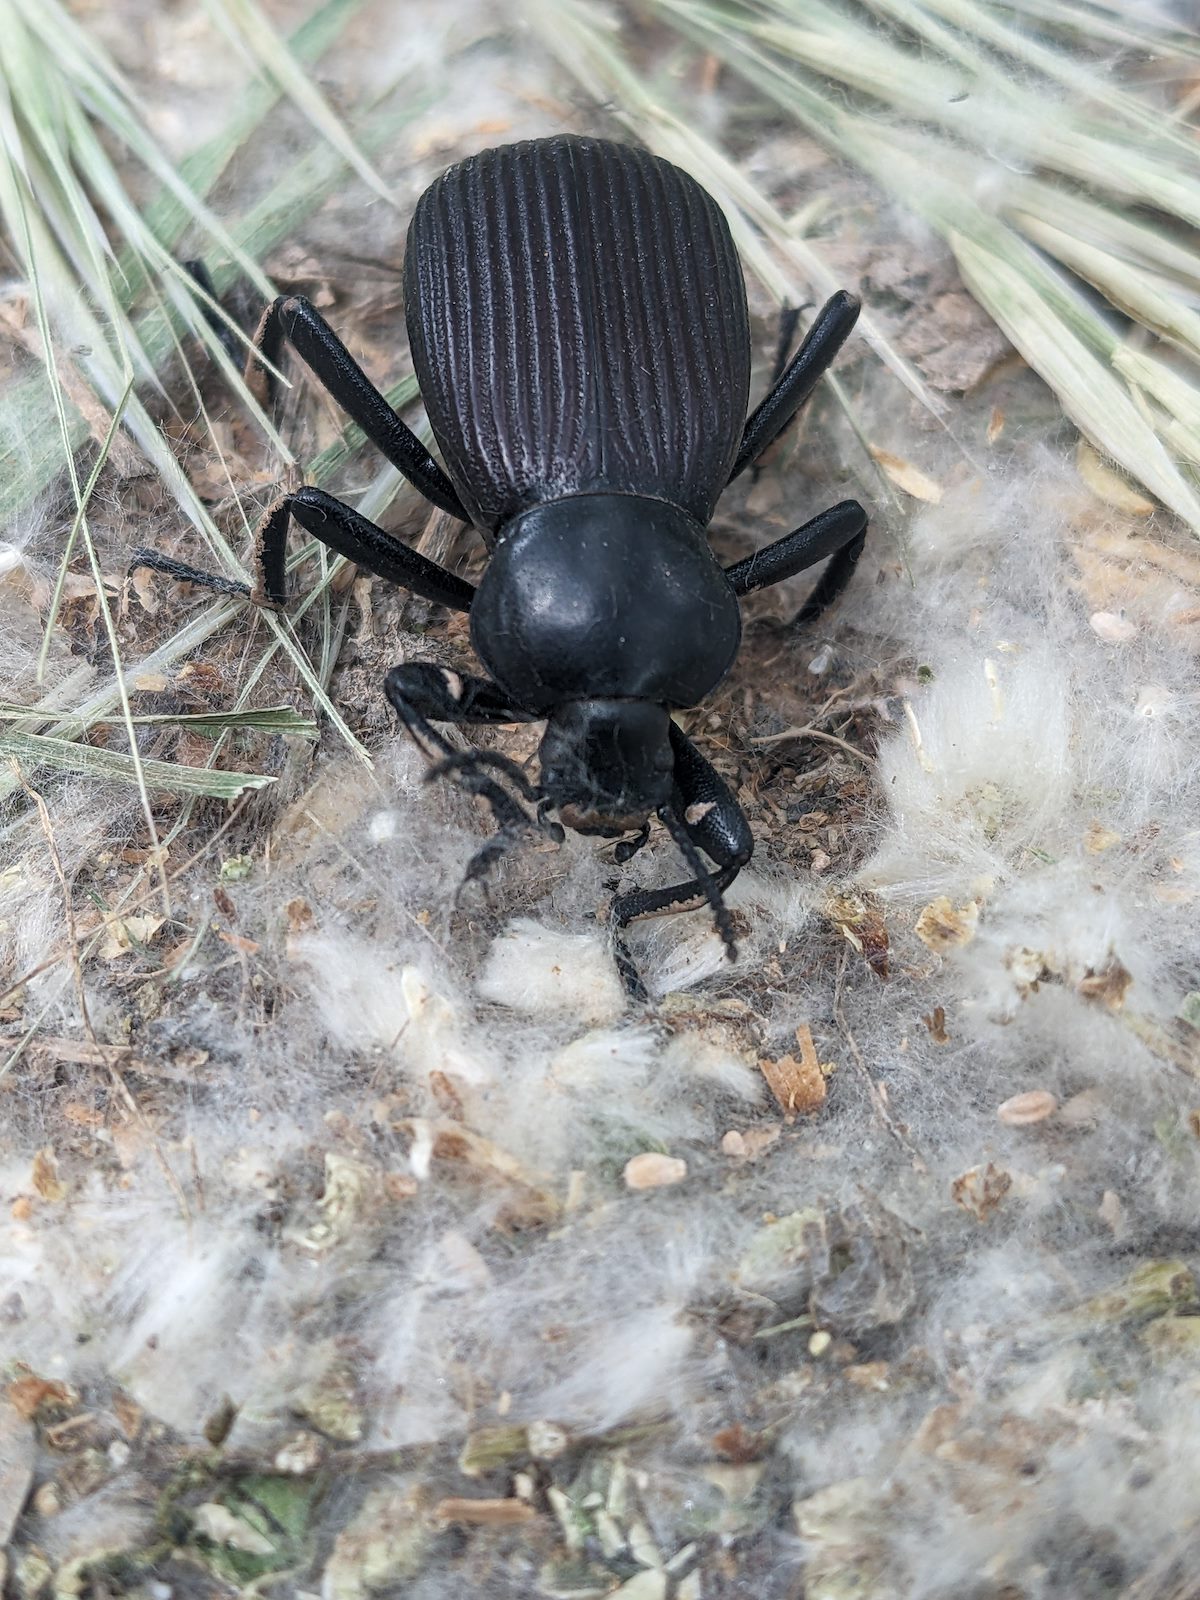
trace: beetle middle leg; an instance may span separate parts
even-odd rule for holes
[[[793,620],[801,623],[813,620],[838,598],[848,584],[864,547],[868,516],[858,501],[848,500],[826,510],[781,539],[725,569],[733,589],[739,597],[788,579],[828,558],[833,557],[811,594]]]
[[[728,481],[732,482],[772,444],[807,399],[820,378],[833,362],[856,322],[860,311],[860,300],[844,291],[838,291],[826,303],[809,329],[796,354],[767,395],[747,420]]]
[[[278,368],[284,340],[290,343],[328,392],[390,462],[432,503],[465,523],[471,520],[444,470],[376,388],[332,328],[304,296],[280,296],[264,312],[253,341],[256,354],[247,362],[246,381],[265,400],[270,400],[271,378],[266,363]]]
[[[206,572],[147,548],[132,551],[129,571],[144,567],[224,593],[244,595],[259,603],[282,609],[287,600],[286,541],[289,522],[294,519],[319,541],[364,569],[432,601],[460,611],[468,611],[476,591],[473,585],[425,557],[336,498],[315,487],[304,487],[281,497],[265,512],[256,533],[256,562],[259,580],[254,589],[242,582]]]

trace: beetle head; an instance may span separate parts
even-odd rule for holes
[[[613,837],[641,826],[672,794],[674,760],[669,738],[669,714],[664,706],[641,700],[588,699],[564,702],[550,714],[540,748],[541,786],[567,826],[581,833]]]

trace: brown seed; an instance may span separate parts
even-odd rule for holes
[[[1012,1097],[1001,1104],[997,1109],[997,1115],[1001,1121],[1010,1126],[1022,1126],[1035,1124],[1045,1120],[1056,1111],[1058,1104],[1056,1097],[1047,1090],[1031,1090]]]

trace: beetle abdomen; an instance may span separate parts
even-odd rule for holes
[[[591,138],[564,135],[487,150],[453,167],[424,192],[410,225],[405,264],[406,315],[415,367],[435,437],[459,495],[479,526],[490,531],[534,504],[568,495],[613,490],[664,499],[706,526],[730,471],[747,408],[750,344],[743,275],[724,215],[703,188],[683,172],[646,151]]]

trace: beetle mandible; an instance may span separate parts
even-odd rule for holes
[[[860,304],[844,291],[830,298],[771,391],[747,419],[751,342],[743,274],[724,214],[699,182],[646,150],[591,137],[559,135],[485,150],[450,168],[421,195],[408,231],[404,279],[407,328],[418,382],[444,469],[398,417],[308,299],[281,296],[263,314],[248,375],[265,392],[286,340],[373,443],[434,505],[478,529],[490,555],[478,588],[424,557],[322,490],[305,486],[277,500],[259,526],[256,600],[284,604],[286,531],[291,520],[349,560],[430,600],[469,613],[472,643],[489,677],[466,677],[430,663],[405,663],[386,674],[385,693],[417,744],[491,805],[498,831],[467,868],[477,878],[529,826],[558,829],[547,813],[578,832],[616,839],[619,861],[643,845],[656,813],[687,861],[687,882],[617,896],[612,915],[619,929],[637,917],[708,902],[731,955],[734,937],[722,894],[753,853],[751,828],[728,786],[670,715],[698,704],[726,678],[740,646],[740,598],[832,557],[797,621],[812,619],[845,589],[863,547],[868,517],[856,501],[841,502],[769,546],[722,570],[705,535],[722,490],[768,447],[796,413],[853,328]],[[538,785],[496,751],[455,751],[433,724],[491,724],[544,720]],[[205,576],[147,551],[136,560],[202,582]]]

